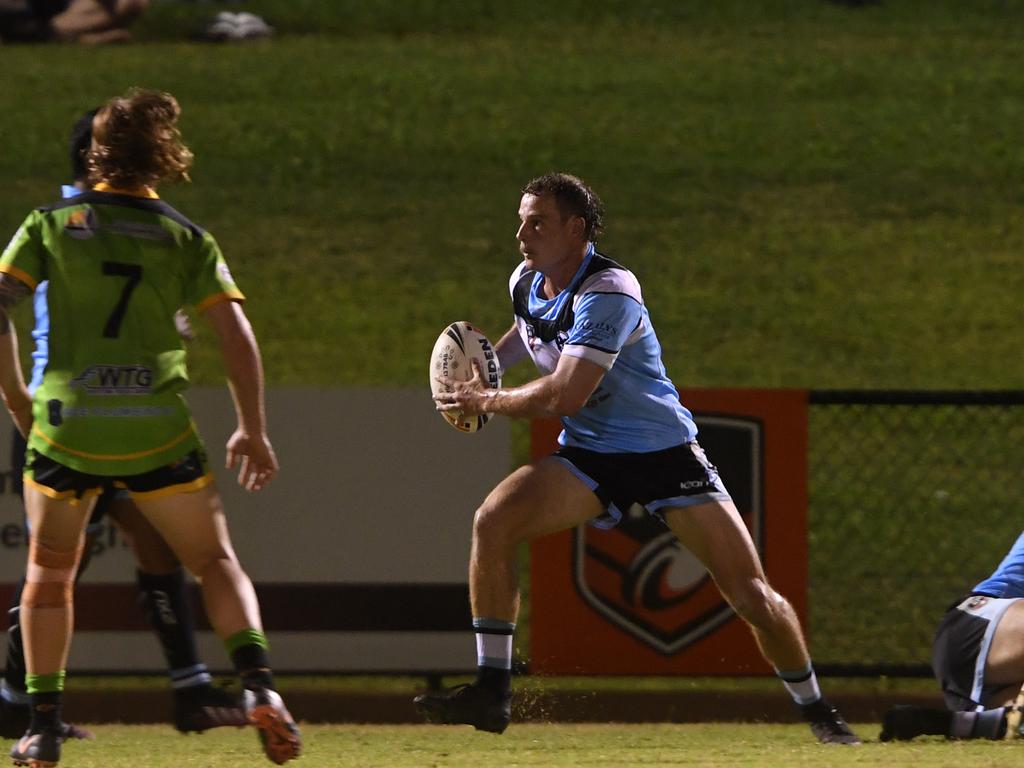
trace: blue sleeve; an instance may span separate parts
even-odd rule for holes
[[[594,293],[582,295],[575,311],[575,321],[566,344],[591,348],[612,355],[617,354],[640,324],[642,316],[642,306],[635,298],[621,293]]]

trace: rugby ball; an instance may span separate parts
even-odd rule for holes
[[[498,362],[490,342],[484,334],[467,322],[461,321],[450,324],[440,335],[433,348],[430,360],[430,386],[433,395],[452,391],[452,387],[443,384],[437,379],[444,377],[457,381],[469,381],[474,375],[472,361],[476,361],[487,384],[492,388],[499,388],[501,383]],[[491,414],[464,416],[458,411],[438,412],[453,427],[464,433],[471,433],[480,429],[490,420]]]

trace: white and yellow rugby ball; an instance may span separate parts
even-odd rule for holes
[[[460,321],[451,324],[440,334],[433,348],[430,360],[430,386],[433,395],[452,391],[451,387],[440,383],[437,378],[445,377],[458,381],[469,381],[474,375],[472,361],[476,361],[487,384],[492,388],[499,388],[501,384],[497,358],[487,337],[468,322]],[[490,420],[491,414],[464,416],[458,411],[439,412],[446,421],[461,432],[471,433],[480,429]]]

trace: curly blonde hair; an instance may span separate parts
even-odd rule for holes
[[[176,124],[182,110],[174,96],[165,92],[132,88],[124,96],[111,99],[97,112],[92,125],[92,145],[86,155],[89,181],[94,184],[102,182],[119,189],[134,189],[167,181],[189,180],[188,171],[194,156],[182,140]]]

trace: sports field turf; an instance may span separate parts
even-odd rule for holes
[[[611,768],[650,766],[785,768],[792,766],[834,767],[883,765],[887,768],[961,768],[972,765],[990,768],[1016,768],[1020,763],[1020,745],[997,742],[947,742],[938,738],[900,744],[866,743],[856,748],[826,747],[815,743],[804,725],[620,725],[538,725],[514,725],[502,736],[474,732],[470,727],[390,726],[305,726],[305,751],[297,764],[332,768],[438,768],[462,766],[493,768],[576,766],[604,766]],[[79,768],[178,768],[190,767],[248,768],[270,764],[261,757],[254,732],[220,729],[200,736],[182,737],[166,726],[104,726],[95,728],[98,741],[67,744],[62,763]],[[877,737],[877,726],[864,725],[864,736]]]

